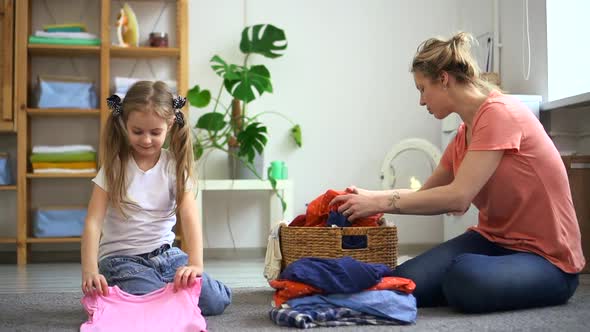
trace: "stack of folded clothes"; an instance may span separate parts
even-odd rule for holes
[[[34,146],[30,159],[34,173],[89,173],[96,172],[97,168],[96,159],[96,152],[93,146],[87,145],[64,145],[62,146]]]
[[[278,278],[269,282],[270,286],[276,289],[273,299],[273,307],[269,313],[270,319],[278,325],[305,329],[315,327],[326,327],[360,325],[403,325],[415,323],[417,314],[416,300],[412,293],[416,286],[412,280],[394,276],[393,271],[383,264],[364,263],[349,257],[335,259],[306,257],[289,264]]]
[[[48,25],[44,26],[44,30],[38,30],[31,36],[29,36],[29,44],[46,44],[63,45],[86,46],[100,46],[100,39],[94,34],[87,33],[85,25],[81,24],[62,24],[60,25]]]

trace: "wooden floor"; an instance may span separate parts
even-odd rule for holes
[[[50,292],[76,292],[80,291],[81,280],[80,263],[48,263],[46,264],[29,264],[23,267],[11,264],[0,265],[0,294],[17,293]],[[223,282],[231,288],[244,287],[267,287],[268,284],[263,276],[264,258],[250,258],[237,260],[210,260],[205,262],[206,270],[209,275]]]
[[[14,264],[0,264],[0,294],[15,294],[41,292],[80,292],[81,279],[79,263],[50,263],[38,264],[30,264],[20,267]],[[267,282],[263,275],[264,265],[264,258],[225,259],[210,259],[205,261],[205,270],[212,277],[223,282],[231,288],[250,287],[269,287]],[[397,259],[399,264],[410,257],[402,256]]]

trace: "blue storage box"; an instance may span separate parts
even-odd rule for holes
[[[36,94],[38,108],[69,108],[94,109],[98,107],[98,101],[95,87],[93,82],[84,78],[53,76],[39,76]]]
[[[11,169],[10,161],[8,153],[0,153],[0,185],[9,185],[14,184],[12,176]]]
[[[33,219],[33,237],[72,237],[79,236],[83,233],[84,223],[87,213],[87,209],[85,208],[73,209],[41,208],[36,210]]]

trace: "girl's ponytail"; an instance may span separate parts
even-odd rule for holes
[[[107,103],[112,112],[108,117],[102,135],[101,156],[100,160],[105,176],[107,186],[109,201],[114,209],[119,210],[125,217],[125,214],[122,208],[122,203],[126,197],[126,189],[127,177],[125,172],[129,157],[131,152],[124,118],[127,114],[124,114],[120,98],[116,94],[107,99]]]
[[[175,122],[171,129],[170,136],[170,150],[171,150],[176,162],[176,192],[177,206],[181,205],[183,200],[185,189],[186,191],[185,184],[188,183],[194,184],[194,161],[191,134],[189,126],[184,124],[184,118],[180,109],[177,109],[177,113],[175,118]],[[182,120],[178,119],[182,116]]]

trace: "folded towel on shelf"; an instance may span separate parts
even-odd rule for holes
[[[62,45],[85,46],[99,46],[101,42],[100,39],[83,39],[61,38],[53,38],[33,36],[29,36],[28,40],[29,44],[41,44]]]
[[[43,30],[47,32],[54,32],[52,31],[61,32],[83,32],[87,31],[87,28],[85,24],[81,23],[68,23],[64,24],[51,24],[45,25],[43,26]]]
[[[33,162],[32,166],[34,170],[41,169],[53,169],[57,168],[62,169],[97,169],[97,162]]]
[[[94,147],[90,145],[67,145],[53,146],[37,145],[33,146],[32,153],[57,153],[78,152],[94,152],[96,151]]]
[[[39,30],[37,30],[34,35],[34,36],[38,37],[55,38],[78,39],[84,39],[89,40],[94,39],[98,39],[97,35],[85,32],[47,32]]]
[[[96,152],[69,152],[67,153],[45,153],[33,154],[30,156],[30,160],[32,163],[37,162],[73,162],[92,161],[96,160]]]

